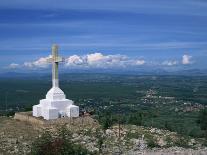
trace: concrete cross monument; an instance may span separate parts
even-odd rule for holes
[[[58,69],[58,64],[63,61],[63,58],[58,56],[58,47],[57,45],[53,45],[52,50],[52,58],[48,59],[48,62],[52,63],[52,87],[48,92],[46,95],[46,99],[42,99],[38,105],[34,105],[33,108],[33,116],[38,117],[42,116],[44,119],[48,120],[55,119],[63,117],[78,117],[79,115],[79,107],[74,105],[74,103],[72,100],[66,99],[66,97],[63,91],[59,88]]]

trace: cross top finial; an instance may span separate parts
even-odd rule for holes
[[[57,58],[58,54],[58,45],[56,44],[55,43],[52,47],[52,56],[56,56]]]
[[[52,47],[53,48],[58,48],[58,45],[57,44],[53,44]]]

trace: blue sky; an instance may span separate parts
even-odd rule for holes
[[[206,0],[130,0],[66,0],[18,0],[14,1],[2,0],[0,2],[0,58],[1,70],[12,70],[24,67],[28,69],[35,68],[46,68],[45,60],[50,53],[50,48],[53,43],[57,43],[60,47],[60,54],[67,58],[64,67],[68,68],[97,67],[122,67],[126,68],[153,67],[168,69],[176,69],[191,68],[206,69],[207,63],[207,2]]]

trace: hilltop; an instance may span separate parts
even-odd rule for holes
[[[188,137],[184,137],[174,132],[172,132],[155,128],[149,128],[141,126],[129,125],[120,125],[122,126],[115,125],[108,129],[104,131],[100,128],[99,124],[95,120],[94,124],[88,125],[86,124],[82,126],[80,125],[71,125],[67,124],[66,127],[73,133],[72,138],[73,142],[81,145],[89,150],[98,154],[100,148],[102,149],[103,154],[139,154],[143,152],[147,154],[161,154],[165,153],[172,154],[187,154],[191,153],[196,154],[207,154],[207,148],[203,147],[201,139],[196,139]],[[57,130],[57,126],[50,126],[44,127],[34,125],[20,121],[15,120],[11,117],[0,117],[0,152],[3,154],[13,154],[17,155],[28,154],[30,151],[32,143],[35,139],[42,136],[44,130],[50,131],[55,137]],[[100,147],[100,139],[103,142]]]

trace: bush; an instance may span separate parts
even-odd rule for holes
[[[133,133],[131,132],[127,132],[126,138],[127,137],[129,139],[135,138],[136,139],[140,138],[142,135],[141,133],[137,132]]]
[[[15,112],[13,111],[8,111],[6,114],[7,117],[14,116],[15,114]]]
[[[180,137],[179,140],[178,138],[176,142],[175,140],[175,145],[179,147],[187,148],[190,146],[188,145],[189,139],[188,138]]]
[[[141,113],[134,113],[136,114],[131,114],[128,119],[128,123],[131,124],[141,126],[142,124],[143,118],[143,114]]]
[[[168,121],[165,121],[164,127],[166,130],[173,131],[172,126]]]
[[[149,148],[159,147],[159,146],[156,139],[151,135],[149,134],[145,134],[145,139],[146,137],[147,144]]]
[[[58,131],[58,136],[53,137],[51,132],[47,131],[44,132],[41,137],[38,138],[33,142],[31,150],[31,154],[36,155],[88,155],[93,154],[86,149],[81,146],[82,145],[75,144],[73,143],[71,139],[72,139],[71,133],[65,128],[67,127],[61,127]]]
[[[189,136],[199,138],[201,138],[205,136],[204,131],[202,131],[199,127],[195,127],[191,129],[189,133]]]
[[[148,147],[151,148],[159,147],[159,145],[158,145],[156,140],[152,138],[153,139],[148,139],[147,142]]]
[[[173,141],[171,137],[169,136],[167,136],[166,139],[165,139],[167,144],[166,147],[171,147],[173,145]]]
[[[207,130],[207,108],[205,108],[205,109],[199,112],[199,114],[198,121],[197,121],[200,126],[201,130]]]

